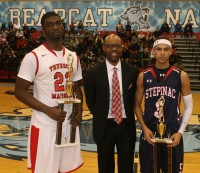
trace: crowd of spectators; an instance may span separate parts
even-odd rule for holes
[[[21,61],[26,53],[32,50],[43,42],[42,37],[43,39],[42,34],[37,38],[35,39],[30,35],[36,31],[36,29],[34,28],[30,28],[25,24],[22,25],[24,26],[20,26],[17,22],[13,24],[14,23],[10,22],[7,28],[5,24],[2,24],[0,32],[0,69],[7,70],[18,70]]]
[[[32,50],[38,46],[45,41],[45,37],[43,36],[42,31],[38,31],[34,28],[30,28],[24,23],[22,27],[17,23],[9,22],[8,27],[4,24],[2,24],[0,34],[0,69],[18,70],[21,61],[26,53]],[[86,70],[96,65],[104,60],[105,56],[103,50],[103,46],[105,38],[111,31],[100,31],[96,27],[95,31],[90,31],[86,28],[83,27],[83,23],[80,19],[78,26],[75,26],[73,22],[69,25],[68,29],[65,24],[66,30],[63,41],[64,46],[73,51],[76,51],[80,59],[84,76]],[[148,32],[138,31],[132,30],[128,20],[125,26],[119,21],[116,26],[116,31],[112,31],[113,32],[120,36],[122,40],[123,48],[122,60],[128,62],[141,68],[148,68],[154,64],[154,58],[151,52],[152,47],[154,40],[160,36],[165,32],[169,33],[169,27],[166,22],[162,25],[160,29],[158,28],[153,32]],[[172,65],[175,64],[180,57],[176,53],[176,46],[173,43],[174,52],[172,55],[171,61]],[[170,37],[171,41],[173,42],[173,37]],[[37,33],[36,37],[34,36],[36,31]]]
[[[177,33],[183,37],[192,37],[193,35],[193,30],[192,25],[189,20],[186,25],[185,24],[184,28],[182,28],[182,24],[180,24],[179,20],[177,20],[175,25],[174,28],[173,34],[175,38],[176,37]],[[159,31],[161,35],[162,34],[165,33],[169,34],[170,32],[170,28],[167,22],[164,22],[161,27]]]
[[[155,61],[154,57],[151,52],[152,52],[152,48],[154,40],[163,35],[159,29],[153,32],[145,32],[132,30],[128,21],[125,27],[119,22],[116,26],[116,31],[112,31],[120,36],[122,40],[123,48],[122,61],[126,61],[142,69],[148,68],[154,65],[154,61]],[[104,38],[111,32],[103,31],[99,31],[97,27],[93,32],[83,29],[80,36],[79,34],[78,36],[79,30],[77,34],[73,34],[69,30],[70,38],[68,34],[65,35],[70,39],[69,43],[64,46],[73,51],[76,51],[80,59],[84,76],[86,70],[96,65],[104,60],[105,56],[103,50]],[[176,52],[176,46],[174,43],[173,37],[169,37],[172,43],[173,47],[173,52],[171,56],[170,61],[171,65],[175,64],[179,61],[180,63],[180,56]]]

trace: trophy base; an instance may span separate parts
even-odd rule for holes
[[[57,99],[57,102],[60,104],[70,104],[77,103],[81,103],[81,100],[76,98],[66,98],[64,99]]]
[[[158,138],[154,138],[155,142],[155,144],[153,146],[153,153],[152,157],[153,161],[153,173],[159,173],[161,172],[160,168],[162,167],[159,162],[158,159],[158,155],[162,155],[161,150],[158,149],[158,146],[162,144],[160,143],[171,143],[172,141],[171,139],[167,138],[162,139]],[[165,173],[172,173],[172,147],[166,147],[167,149],[167,162],[166,160],[167,172]],[[161,158],[159,157],[159,159],[163,159]]]
[[[77,143],[65,143],[58,145],[59,144],[55,144],[55,148],[63,148],[70,147],[74,147],[78,145]]]
[[[167,143],[172,143],[172,140],[168,138],[162,138],[164,139],[157,138],[153,138],[152,141],[156,143],[164,143],[169,144]]]
[[[76,128],[72,128],[70,134],[70,140],[69,142],[65,141],[65,142],[61,144],[62,125],[62,122],[57,122],[56,138],[55,147],[58,148],[70,147],[74,147],[78,145],[79,144],[75,143],[76,130]],[[76,98],[66,98],[64,99],[56,99],[56,100],[58,103],[61,110],[63,110],[63,105],[66,104],[73,104],[72,117],[75,115],[76,110],[78,106],[78,103],[81,103],[81,100]]]

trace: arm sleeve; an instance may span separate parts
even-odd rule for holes
[[[73,81],[77,81],[82,79],[82,71],[79,57],[75,54],[76,58],[74,66],[74,69],[76,69],[76,73],[72,75],[75,75],[73,77]]]
[[[33,82],[33,81],[35,77],[36,69],[37,67],[36,58],[33,53],[28,53],[28,55],[27,53],[21,63],[18,75],[17,76],[28,81]]]
[[[193,103],[192,94],[185,96],[183,96],[184,106],[184,110],[181,123],[178,133],[179,131],[182,135],[183,134],[185,129],[192,114],[193,107]]]

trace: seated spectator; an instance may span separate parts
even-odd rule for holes
[[[7,29],[2,29],[0,32],[2,36],[3,34],[6,38],[8,35],[9,31],[5,30]]]
[[[80,54],[84,54],[85,53],[85,49],[86,47],[84,43],[83,39],[80,39],[79,44],[77,46],[77,52],[76,50],[78,57]]]
[[[17,30],[15,35],[17,39],[23,37],[24,36],[24,32],[20,29]]]
[[[132,30],[131,33],[132,38],[133,37],[137,37],[137,33],[136,30]]]
[[[130,60],[130,56],[131,54],[129,50],[130,45],[129,47],[125,45],[122,43],[123,45],[122,54],[121,59],[122,61],[126,61],[128,63]]]
[[[70,29],[69,34],[74,34],[75,36],[75,26],[73,22],[71,22],[70,26],[69,24]]]
[[[23,29],[24,37],[27,39],[29,39],[30,35],[30,32],[28,27],[26,23],[23,24]]]
[[[11,36],[10,38],[9,36],[8,44],[9,44],[11,48],[15,50],[16,48],[16,40],[17,40],[15,36]]]
[[[176,33],[179,32],[177,33],[182,33],[183,31],[182,30],[182,26],[179,22],[179,20],[177,20],[176,23],[174,33],[174,37],[176,37]]]
[[[120,20],[116,26],[116,32],[119,37],[123,36],[125,32],[125,30],[123,24],[121,22]]]
[[[155,40],[162,35],[162,34],[158,27],[157,27],[155,31],[154,31],[152,35],[153,39],[154,40]]]
[[[127,49],[130,45],[131,47],[131,43],[132,44],[130,40],[129,41],[126,37],[122,37],[121,39],[121,43],[124,47],[125,49],[127,46]]]
[[[144,49],[145,51],[145,46],[144,42],[140,41],[139,42],[139,50],[138,51],[141,57],[143,57]]]
[[[98,28],[95,28],[95,30],[93,34],[95,38],[100,35],[100,32]]]
[[[102,37],[99,35],[95,38],[95,45],[96,49],[104,50],[103,49],[103,45],[104,41]]]
[[[132,65],[136,65],[134,66],[140,67],[141,57],[138,51],[134,46],[130,46],[129,48],[130,56],[129,63],[131,63]]]
[[[28,45],[27,46],[29,50],[32,50],[38,46],[38,44],[34,38],[30,37],[30,39],[28,41]]]
[[[37,32],[36,28],[35,27],[31,27],[30,29],[30,33],[33,33]]]
[[[93,60],[91,59],[95,58],[93,53],[90,48],[86,48],[85,53],[85,55],[88,59],[88,61]]]
[[[10,28],[8,32],[7,39],[9,41],[11,37],[15,37],[15,33],[13,29],[14,28]]]
[[[125,27],[126,33],[129,32],[131,32],[131,26],[129,21],[127,19],[127,23]]]
[[[125,40],[126,40],[130,42],[132,41],[132,32],[131,31],[127,31],[125,35]]]
[[[4,35],[1,35],[0,40],[0,46],[1,50],[4,50],[5,48],[6,46],[7,48],[8,42],[6,38]]]
[[[85,40],[84,41],[87,41],[85,43],[87,47],[88,47],[93,51],[95,46],[94,43],[94,39],[92,34],[91,36],[87,37],[82,38]],[[85,39],[86,38],[86,40]]]
[[[69,45],[69,49],[72,51],[76,51],[77,47],[79,43],[78,39],[75,37],[74,37],[70,40]]]
[[[66,31],[67,25],[66,21],[63,19],[62,20],[63,26],[65,31]]]
[[[105,59],[105,53],[101,51],[103,50],[99,49],[98,49],[96,53],[97,61],[97,63],[100,63],[104,61]]]
[[[19,21],[16,21],[13,26],[14,31],[18,31],[16,30],[21,29],[20,23],[17,22]]]
[[[7,45],[5,49],[5,54],[6,54],[10,55],[14,53],[14,50],[9,46],[11,45]]]
[[[6,30],[6,24],[4,23],[2,23],[1,30]]]
[[[168,35],[170,30],[168,23],[165,21],[161,27],[160,30],[162,34],[163,34],[165,31]]]
[[[153,35],[149,32],[147,32],[146,41],[147,46],[150,48],[152,47],[154,41],[153,40]]]
[[[11,45],[7,45],[7,47],[5,49],[5,55],[9,57],[15,58],[16,56],[14,50],[9,46]]]
[[[24,49],[25,51],[27,44],[27,43],[25,39],[25,37],[20,37],[17,41],[16,45],[17,49]]]
[[[137,36],[138,36],[139,41],[145,42],[146,40],[146,33],[142,31],[139,31]]]
[[[132,49],[134,49],[138,51],[139,51],[140,47],[139,43],[140,45],[139,41],[140,43],[139,39],[140,40],[137,35],[133,37],[132,38],[132,42],[131,40],[132,46],[131,44]]]
[[[80,20],[77,27],[78,29],[78,33],[80,34],[82,32],[83,28],[83,24],[82,20]]]
[[[187,36],[185,37],[193,36],[193,30],[192,25],[189,20],[188,23],[185,25],[184,30],[184,37]]]
[[[14,27],[13,22],[11,20],[8,25],[8,29],[10,30],[11,28],[13,31]]]
[[[38,35],[36,39],[35,40],[36,45],[38,45],[39,47],[39,45],[44,43],[46,41],[46,37],[43,35]]]
[[[83,34],[84,34],[84,37],[93,37],[93,33],[87,29],[86,28]]]

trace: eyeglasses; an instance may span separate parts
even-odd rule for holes
[[[122,45],[120,44],[105,44],[105,46],[111,49],[113,49],[115,47],[117,49],[123,48],[122,47]]]

